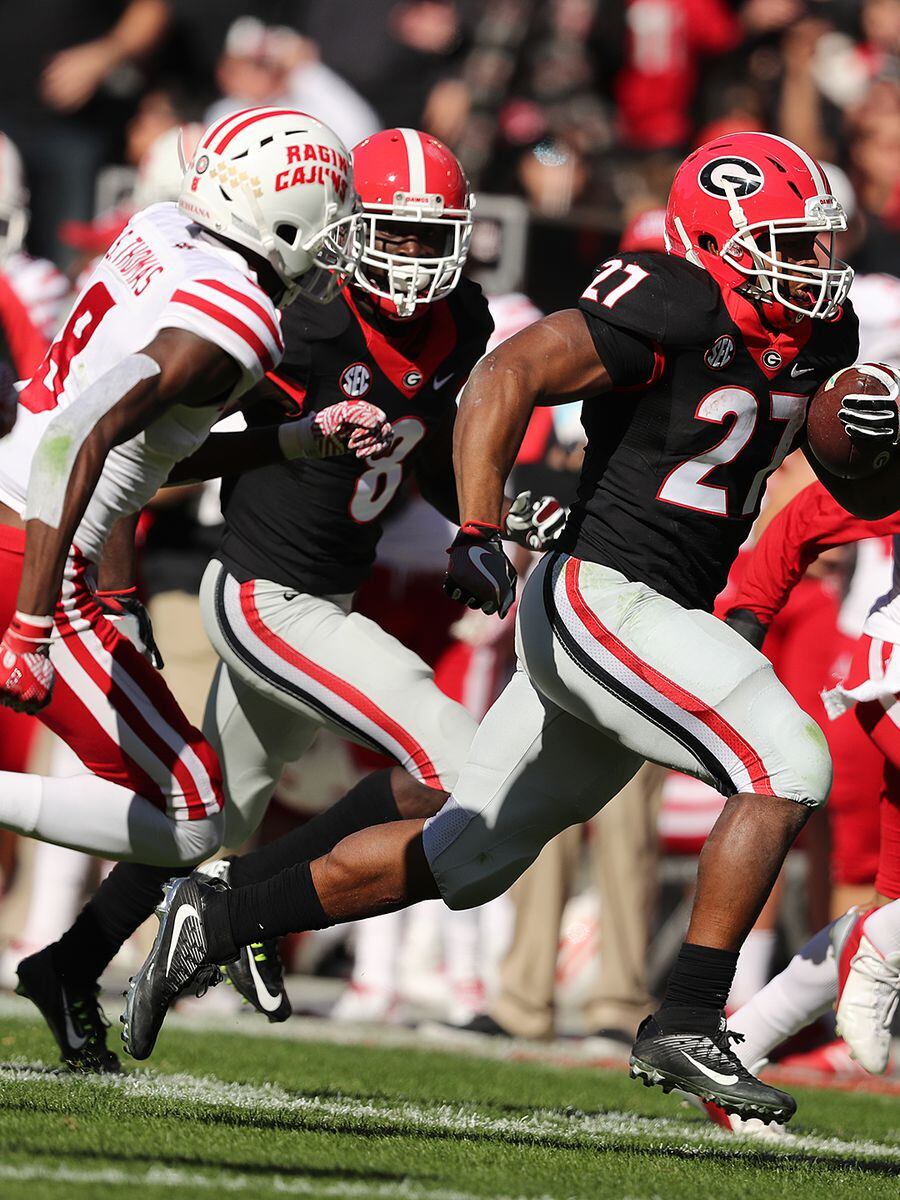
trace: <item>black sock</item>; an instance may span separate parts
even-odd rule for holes
[[[323,910],[312,881],[309,863],[302,861],[258,883],[211,894],[206,898],[204,912],[209,954],[212,961],[220,963],[232,960],[240,947],[293,932],[321,929],[333,924]]]
[[[299,863],[310,862],[329,852],[344,838],[362,829],[401,819],[390,783],[391,767],[373,773],[363,779],[332,807],[280,838],[246,855],[232,858],[229,881],[234,889],[264,881],[281,871]]]
[[[112,870],[80,913],[71,927],[53,946],[53,961],[62,977],[86,986],[92,986],[124,943],[154,911],[162,896],[162,886],[170,877],[188,874],[192,868],[159,867],[133,863],[119,862]]]
[[[733,982],[739,952],[711,948],[694,944],[684,943],[669,978],[660,1013],[672,1008],[702,1010],[719,1013],[724,1007]]]

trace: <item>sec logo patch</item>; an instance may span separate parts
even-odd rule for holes
[[[724,334],[716,338],[704,355],[704,361],[711,370],[720,370],[726,367],[733,361],[735,354],[735,344],[732,335]]]
[[[340,386],[345,395],[349,397],[359,397],[364,395],[369,391],[372,381],[371,370],[363,363],[354,363],[345,369],[340,377]]]

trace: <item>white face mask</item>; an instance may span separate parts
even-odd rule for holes
[[[365,211],[362,218],[364,230],[364,248],[354,276],[354,284],[370,294],[391,303],[400,317],[409,317],[421,306],[427,305],[448,296],[457,285],[467,258],[472,227],[471,217],[468,213],[460,217],[397,214]],[[408,225],[417,219],[424,226],[433,226],[445,243],[444,254],[413,256],[395,254],[375,248],[379,230],[383,232],[393,224]]]
[[[763,299],[769,295],[786,309],[800,315],[827,320],[834,316],[847,296],[854,274],[852,268],[834,256],[834,233],[846,230],[846,217],[840,204],[830,195],[806,199],[804,219],[780,219],[747,223],[735,197],[732,210],[737,231],[720,252],[722,259],[741,273],[755,279]],[[828,241],[815,240],[825,259],[826,266],[809,266],[789,262],[779,258],[778,237],[813,233]],[[802,284],[809,299],[804,305],[792,295],[791,284]],[[763,249],[767,238],[769,249]]]

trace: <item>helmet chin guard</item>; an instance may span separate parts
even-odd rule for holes
[[[310,116],[290,109],[258,108],[236,112],[210,126],[201,137],[185,173],[178,206],[191,219],[214,234],[246,248],[265,259],[285,286],[278,303],[286,305],[301,294],[327,304],[351,278],[363,247],[358,202],[353,186],[349,152],[331,130]]]
[[[727,136],[702,146],[685,160],[676,175],[669,198],[666,223],[667,249],[711,271],[722,286],[738,288],[753,299],[778,323],[805,318],[830,320],[838,313],[853,280],[853,270],[834,255],[834,234],[847,228],[846,214],[831,192],[827,178],[818,163],[793,143],[772,134],[746,133]],[[818,261],[816,265],[789,261],[783,249],[785,238],[812,234]]]
[[[389,316],[407,320],[428,305],[447,297],[459,283],[469,250],[474,202],[460,164],[450,150],[435,138],[415,130],[401,128],[384,131],[365,140],[353,150],[354,172],[362,204],[363,248],[353,279],[354,285],[372,296],[376,309]],[[407,256],[378,248],[377,241],[393,228],[418,226],[442,247],[440,254]]]

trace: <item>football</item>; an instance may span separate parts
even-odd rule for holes
[[[848,435],[838,414],[844,397],[849,394],[877,397],[890,395],[890,391],[883,379],[885,371],[892,375],[892,370],[882,364],[859,363],[843,369],[827,380],[817,391],[810,402],[807,419],[807,439],[815,458],[832,474],[845,479],[860,479],[874,474],[889,462],[892,451],[877,443],[870,449],[852,441]]]

